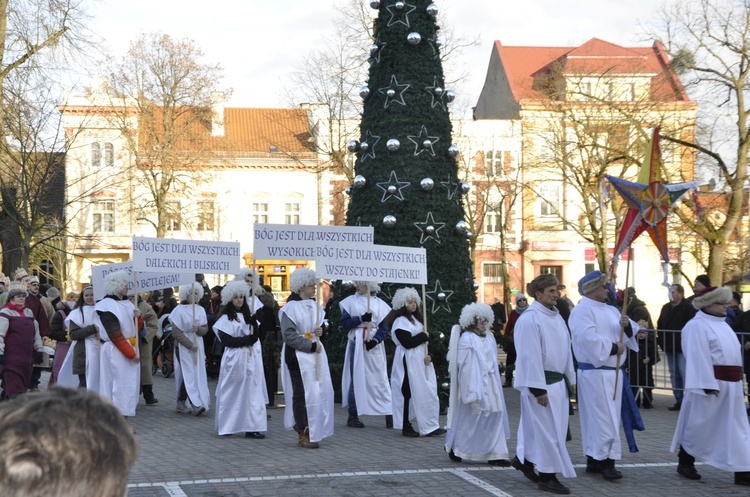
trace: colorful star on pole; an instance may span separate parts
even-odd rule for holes
[[[616,242],[613,258],[613,265],[617,264],[620,254],[625,251],[640,234],[647,230],[666,264],[670,261],[667,246],[666,223],[669,208],[688,191],[698,187],[697,182],[688,182],[676,184],[666,184],[661,180],[662,162],[659,145],[660,137],[660,127],[656,127],[636,182],[631,182],[605,174],[610,183],[620,194],[627,205],[628,209]]]

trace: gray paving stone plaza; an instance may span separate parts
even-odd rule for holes
[[[319,449],[313,450],[297,447],[297,434],[283,429],[283,409],[271,409],[267,437],[263,440],[246,439],[240,436],[220,437],[214,433],[213,409],[201,417],[175,413],[174,377],[164,378],[156,374],[154,388],[160,403],[147,407],[142,399],[133,422],[140,445],[140,455],[131,473],[129,491],[130,497],[359,496],[533,496],[544,494],[516,470],[477,464],[452,463],[443,450],[444,438],[405,438],[398,431],[386,429],[383,417],[363,417],[365,429],[346,428],[346,411],[337,404],[335,435],[323,441]],[[676,474],[676,457],[668,451],[678,413],[666,410],[674,401],[669,391],[656,391],[655,409],[642,411],[647,431],[636,433],[640,453],[629,454],[625,445],[623,458],[618,465],[625,478],[614,483],[605,481],[599,475],[585,474],[585,459],[581,451],[579,419],[577,415],[571,418],[572,441],[567,446],[578,473],[577,478],[562,481],[570,487],[573,495],[586,496],[747,496],[747,487],[734,486],[732,474],[704,465],[697,466],[704,479],[698,482],[688,481]],[[506,388],[505,393],[512,431],[509,447],[512,455],[515,449],[515,435],[520,413],[518,391]],[[211,379],[209,383],[212,393],[217,381]]]

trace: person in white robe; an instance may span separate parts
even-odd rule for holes
[[[396,291],[392,300],[393,309],[387,319],[387,326],[396,345],[391,375],[391,383],[393,410],[393,428],[402,430],[402,435],[408,437],[444,435],[447,431],[439,426],[439,402],[436,376],[429,347],[429,336],[424,327],[420,308],[421,300],[415,288],[407,287]],[[417,421],[418,429],[416,431],[411,423]]]
[[[282,383],[285,396],[285,429],[295,429],[299,436],[298,445],[304,448],[318,448],[320,441],[334,434],[334,395],[326,351],[321,340],[324,336],[323,322],[324,311],[313,298],[316,292],[316,276],[313,270],[306,268],[299,268],[293,272],[290,278],[291,295],[279,313],[280,322],[284,344],[282,350]]]
[[[537,483],[540,490],[561,494],[569,494],[571,490],[557,479],[556,472],[567,478],[574,478],[576,474],[565,445],[569,430],[569,398],[575,391],[576,379],[571,350],[571,341],[567,326],[555,305],[559,297],[558,280],[554,275],[544,274],[537,277],[527,285],[527,294],[534,297],[534,301],[518,320],[515,326],[515,343],[517,354],[515,388],[520,391],[521,414],[517,436],[516,455],[511,462],[513,467],[523,472],[528,479]]]
[[[348,408],[347,426],[361,428],[365,426],[358,415],[386,415],[386,427],[392,427],[392,418],[391,389],[387,373],[387,361],[385,347],[383,342],[387,334],[385,319],[391,309],[385,302],[372,293],[377,293],[380,288],[376,282],[354,281],[356,293],[345,298],[339,304],[341,312],[341,327],[349,332],[342,376],[342,407]]]
[[[221,436],[244,432],[246,438],[263,439],[267,430],[266,406],[268,402],[262,363],[262,354],[257,327],[247,303],[250,296],[248,286],[242,281],[232,281],[227,284],[221,292],[223,308],[212,328],[224,347],[216,391],[215,431]]]
[[[579,292],[584,296],[579,304],[572,310],[568,323],[572,334],[573,352],[578,361],[578,401],[584,454],[587,458],[587,472],[601,474],[605,480],[616,480],[622,478],[622,473],[615,468],[615,461],[621,459],[620,427],[622,423],[632,452],[638,451],[633,442],[631,446],[632,429],[644,429],[622,364],[628,349],[638,352],[638,342],[634,330],[638,330],[638,324],[621,315],[618,309],[608,304],[607,276],[597,269],[587,274],[578,282]],[[622,413],[623,394],[627,396],[627,417]],[[624,338],[621,342],[621,330],[624,326]],[[626,419],[632,422],[628,425],[621,422]],[[615,394],[615,382],[619,385]]]
[[[168,315],[175,341],[175,379],[177,403],[177,412],[186,413],[193,412],[197,417],[210,409],[210,399],[205,362],[204,337],[208,331],[208,324],[205,309],[198,304],[204,293],[203,287],[197,281],[189,285],[182,285],[179,290],[180,304]]]
[[[100,354],[101,344],[100,337],[104,332],[101,323],[95,310],[95,301],[93,287],[87,285],[81,292],[73,309],[64,321],[73,342],[65,362],[70,361],[70,372],[77,376],[77,384],[68,384],[64,379],[59,383],[63,386],[73,388],[77,387],[86,388],[98,393],[100,373]],[[62,369],[66,370],[68,365],[64,364]]]
[[[138,336],[135,320],[141,315],[137,308],[127,299],[127,295],[130,276],[124,271],[115,271],[105,276],[103,284],[106,296],[95,305],[95,309],[105,332],[99,335],[103,342],[100,354],[100,372],[99,393],[115,405],[125,417],[134,416],[140,395],[140,360],[137,348]]]
[[[745,408],[742,375],[742,347],[735,333],[725,321],[728,303],[732,300],[732,290],[726,287],[709,287],[704,289],[693,299],[692,306],[699,311],[682,329],[682,350],[686,360],[685,392],[670,450],[679,454],[677,472],[684,477],[694,481],[702,478],[693,465],[696,459],[722,470],[734,472],[736,485],[750,485],[750,426]]]
[[[507,440],[510,434],[509,424],[497,359],[497,349],[493,334],[487,332],[494,320],[494,313],[489,305],[482,303],[473,303],[465,306],[460,314],[459,325],[452,327],[448,355],[450,380],[450,400],[448,410],[448,429],[444,446],[452,461],[486,462],[492,465],[509,466]]]

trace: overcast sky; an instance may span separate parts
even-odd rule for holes
[[[219,62],[225,70],[225,85],[235,90],[228,105],[236,107],[282,107],[287,105],[280,90],[281,83],[294,67],[324,36],[332,31],[336,0],[89,0],[95,3],[89,11],[93,17],[91,28],[106,40],[105,46],[114,54],[121,55],[139,32],[161,31],[177,38],[191,37],[205,53],[207,62]],[[462,61],[464,68],[470,71],[470,77],[463,90],[465,99],[475,103],[483,84],[493,41],[498,39],[505,45],[532,45],[575,46],[595,37],[618,44],[636,46],[651,45],[641,40],[642,26],[654,13],[661,0],[434,0],[447,17],[445,21],[460,35],[470,38],[479,36],[482,43],[465,51]]]

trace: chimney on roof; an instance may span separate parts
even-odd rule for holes
[[[225,96],[224,92],[218,91],[213,91],[211,94],[211,108],[212,112],[211,133],[212,137],[221,137],[225,136],[224,115],[224,110]]]

